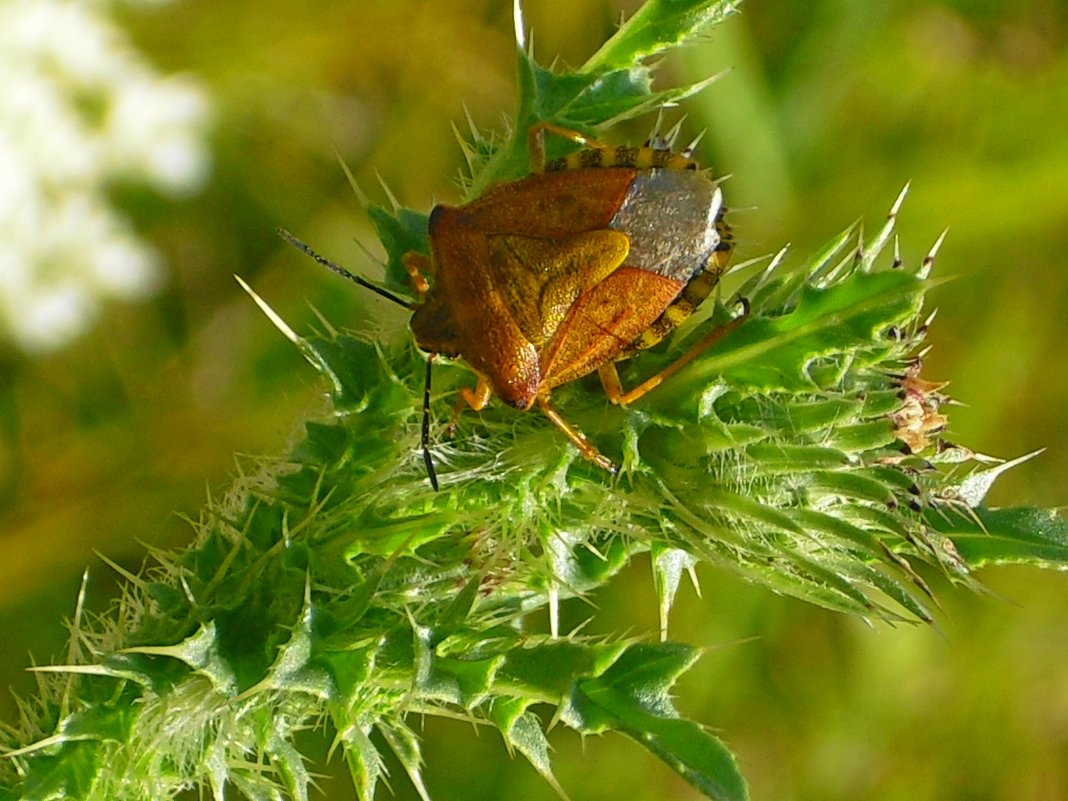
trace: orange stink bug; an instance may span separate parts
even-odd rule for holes
[[[611,403],[632,403],[688,362],[723,332],[717,329],[658,374],[626,393],[613,364],[659,342],[709,295],[726,266],[733,246],[719,185],[690,158],[690,148],[676,154],[667,140],[655,136],[643,147],[609,147],[549,123],[539,123],[529,131],[532,175],[490,187],[482,196],[460,207],[437,205],[429,216],[429,255],[409,251],[402,259],[420,300],[411,304],[347,272],[284,232],[289,241],[327,267],[413,310],[411,326],[418,347],[429,354],[423,412],[423,453],[432,487],[438,486],[429,448],[429,368],[435,355],[464,359],[479,377],[474,388],[461,390],[461,402],[481,411],[493,395],[523,411],[536,404],[590,461],[613,473],[617,469],[549,402],[552,389],[597,371]],[[545,160],[543,137],[547,131],[582,144],[581,151],[554,161]]]

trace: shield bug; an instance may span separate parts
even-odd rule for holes
[[[457,413],[464,404],[481,411],[493,396],[522,411],[537,405],[589,460],[614,473],[616,469],[550,402],[552,389],[597,371],[611,403],[632,403],[688,362],[724,331],[718,328],[658,374],[625,393],[613,363],[658,343],[709,295],[726,266],[733,246],[719,185],[691,159],[691,147],[677,154],[669,145],[674,136],[654,137],[643,147],[609,147],[550,123],[539,123],[529,133],[532,175],[495,186],[463,206],[436,205],[429,216],[429,255],[407,252],[403,260],[420,300],[410,304],[366,282],[315,253],[286,233],[285,237],[325,266],[412,309],[411,327],[418,347],[429,354],[423,409],[423,452],[431,484],[438,489],[429,449],[429,366],[436,355],[465,360],[478,376],[474,389],[462,389]],[[577,153],[555,160],[545,160],[544,134],[560,135],[583,146]]]

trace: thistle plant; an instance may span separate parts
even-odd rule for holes
[[[659,370],[709,329],[734,319],[743,298],[747,318],[659,389],[627,408],[613,407],[584,380],[564,385],[553,398],[621,470],[615,477],[584,460],[545,417],[496,406],[461,416],[452,437],[441,435],[453,396],[473,379],[462,363],[435,363],[431,443],[442,491],[431,490],[420,449],[425,356],[415,351],[403,316],[388,309],[376,334],[341,332],[328,322],[316,336],[295,333],[257,297],[267,314],[325,379],[334,413],[309,422],[287,456],[264,460],[203,510],[192,546],[180,553],[156,552],[104,616],[76,613],[65,663],[39,669],[39,696],[23,700],[21,721],[7,729],[0,798],[163,799],[191,787],[216,797],[309,799],[313,773],[293,739],[307,728],[322,730],[346,764],[361,798],[371,799],[384,778],[383,750],[392,752],[424,799],[421,746],[412,721],[423,716],[460,717],[494,729],[565,798],[551,770],[547,729],[558,725],[586,735],[617,731],[649,750],[710,799],[746,799],[747,788],[730,750],[701,724],[680,717],[672,702],[671,687],[701,651],[670,639],[670,615],[677,588],[699,563],[713,564],[780,592],[863,619],[931,623],[936,602],[922,575],[927,565],[958,583],[974,586],[973,568],[993,562],[1068,564],[1068,531],[1060,518],[1039,509],[986,509],[982,497],[1006,464],[944,440],[947,400],[942,386],[923,375],[923,344],[932,317],[922,309],[939,243],[919,265],[900,260],[893,229],[904,191],[872,237],[848,228],[803,265],[781,253],[752,266],[661,350],[642,354],[623,368],[630,383]],[[519,105],[510,131],[496,139],[472,130],[466,140],[468,197],[529,171],[525,131],[538,119],[600,137],[615,123],[680,100],[704,85],[653,91],[647,61],[733,12],[733,2],[650,0],[582,69],[560,73],[538,66],[518,33]],[[649,559],[659,598],[660,638],[607,637],[560,630],[558,609],[602,587],[633,559]],[[427,216],[395,205],[367,207],[387,255],[385,287],[409,292],[401,259],[409,251],[427,252]]]

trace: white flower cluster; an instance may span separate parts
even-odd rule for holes
[[[158,256],[133,234],[128,223],[109,204],[105,189],[116,179],[146,182],[160,192],[175,195],[190,192],[200,186],[208,171],[208,153],[204,139],[208,108],[206,94],[190,79],[160,76],[144,60],[107,16],[107,4],[92,0],[0,0],[0,339],[8,339],[32,353],[59,347],[88,328],[106,297],[137,297],[149,294],[160,281]]]

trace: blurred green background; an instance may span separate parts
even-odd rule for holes
[[[115,591],[114,578],[93,551],[136,569],[148,545],[174,547],[186,541],[206,492],[223,493],[245,454],[283,453],[302,419],[324,412],[323,386],[239,289],[231,276],[239,273],[300,332],[316,324],[313,306],[336,326],[400,325],[404,318],[291,251],[273,233],[280,224],[356,270],[374,271],[351,240],[373,245],[373,236],[336,160],[340,153],[365,189],[381,200],[376,175],[408,206],[459,198],[454,180],[462,161],[450,127],[463,122],[464,104],[479,126],[496,128],[513,102],[512,5],[502,0],[329,0],[316,3],[186,0],[168,5],[115,9],[121,25],[158,69],[195,75],[211,94],[213,172],[203,192],[177,203],[131,187],[116,187],[115,201],[168,260],[168,279],[157,296],[141,305],[112,305],[92,332],[61,351],[33,359],[0,345],[0,684],[29,692],[28,662],[62,659],[65,628],[83,570],[91,564],[90,606],[102,609]],[[950,228],[936,271],[954,279],[930,295],[938,313],[926,375],[953,382],[949,438],[985,453],[1013,458],[1045,446],[1050,450],[1000,479],[991,504],[1056,506],[1068,497],[1065,343],[1068,327],[1068,7],[1058,1],[879,3],[864,0],[750,0],[735,18],[662,65],[661,79],[673,83],[727,70],[720,81],[685,105],[687,135],[706,129],[701,161],[732,177],[726,187],[741,260],[774,252],[788,242],[799,259],[859,217],[873,231],[906,180],[913,185],[900,222],[902,256],[914,264],[946,226]],[[702,572],[703,600],[683,592],[672,635],[709,648],[679,690],[682,711],[715,727],[736,751],[757,799],[1031,800],[1068,798],[1068,577],[1035,569],[983,570],[986,597],[937,584],[946,611],[939,629],[875,627],[780,598],[711,569]],[[526,764],[510,760],[496,735],[457,723],[426,721],[428,785],[435,799],[551,799],[555,795]],[[559,778],[575,800],[699,798],[666,768],[621,737],[585,741],[560,731],[555,740]],[[637,4],[597,0],[527,0],[526,13],[540,61],[581,64]],[[638,565],[598,599],[597,631],[653,632],[656,614],[647,565]],[[351,797],[338,759],[314,765],[327,798]],[[644,121],[615,135],[639,142],[651,123]],[[11,721],[15,703],[5,694],[0,717]],[[396,774],[397,798],[416,797]]]

